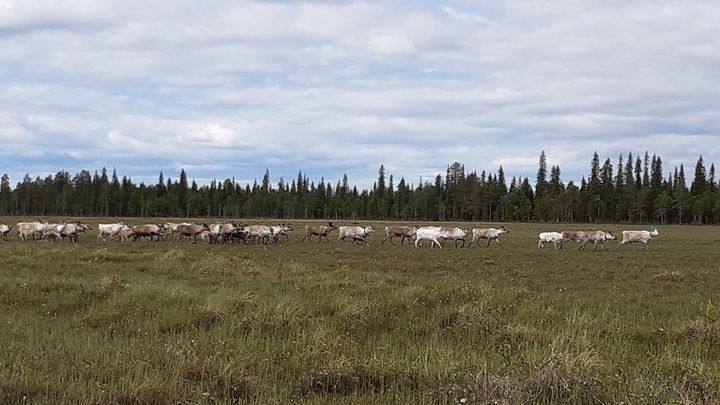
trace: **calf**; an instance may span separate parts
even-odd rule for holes
[[[558,243],[562,241],[563,237],[562,238],[562,233],[556,232],[543,232],[538,234],[538,248],[544,248],[544,243],[552,242],[555,249],[558,249]]]
[[[125,242],[129,240],[129,238],[134,236],[134,233],[133,229],[126,225],[124,225],[124,227],[119,231],[117,236],[121,242]]]
[[[418,249],[420,241],[425,240],[431,241],[431,248],[433,248],[436,244],[439,248],[443,248],[437,238],[441,237],[445,229],[441,227],[428,226],[430,227],[423,227],[417,228],[415,235],[415,245]]]
[[[405,239],[407,238],[412,240],[415,236],[418,227],[400,226],[390,226],[385,228],[385,239],[384,237],[381,243],[381,246],[384,245],[385,241],[389,241],[393,245],[395,245],[392,240],[395,237],[401,237],[401,245],[403,244]]]
[[[457,244],[458,240],[462,241],[461,249],[465,244],[465,238],[468,232],[468,229],[461,229],[457,227],[451,228],[444,228],[444,229],[440,237],[444,240],[450,239],[454,240],[455,248],[457,248]]]
[[[644,245],[643,249],[647,249],[647,243],[655,237],[659,236],[659,231],[655,227],[651,231],[643,230],[638,231],[630,230],[625,230],[621,232],[623,237],[620,243],[620,247],[627,243],[641,243]]]
[[[599,230],[597,231],[592,231],[584,232],[585,240],[582,246],[583,249],[590,242],[594,243],[594,247],[593,251],[597,250],[598,244],[604,251],[604,245],[605,241],[610,240],[615,240],[616,238],[612,232],[608,231],[603,231]]]
[[[339,234],[338,241],[343,240],[344,242],[347,238],[351,238],[354,242],[361,243],[359,244],[365,243],[365,239],[368,235],[374,231],[371,225],[365,227],[355,226],[342,226],[338,228]]]
[[[309,225],[305,226],[305,235],[302,240],[308,239],[312,242],[312,236],[318,236],[318,243],[320,243],[323,237],[329,242],[328,235],[331,231],[338,228],[331,223],[333,222],[328,222],[328,226],[313,226]]]
[[[495,240],[498,245],[502,246],[499,240],[500,235],[511,233],[503,225],[498,228],[475,228],[471,231],[473,236],[471,241],[468,245],[469,247],[472,243],[476,243],[477,246],[481,246],[478,241],[483,239],[488,240],[485,247],[489,247],[491,240]]]
[[[3,240],[7,241],[8,239],[8,235],[10,232],[10,228],[9,226],[4,224],[0,224],[0,236],[2,236]]]
[[[198,239],[209,244],[212,244],[213,242],[213,237],[210,230],[206,230],[204,231],[203,231],[199,234]]]

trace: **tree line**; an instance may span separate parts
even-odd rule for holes
[[[707,169],[702,157],[697,161],[692,182],[688,181],[682,164],[664,176],[662,160],[658,155],[619,156],[615,165],[607,158],[602,164],[596,151],[592,157],[589,174],[576,183],[562,180],[560,166],[554,165],[548,169],[544,150],[540,155],[534,186],[528,177],[506,179],[502,166],[495,172],[466,171],[463,164],[455,162],[447,166],[445,175],[438,174],[433,181],[421,181],[416,185],[386,174],[384,166],[380,166],[377,180],[371,189],[358,190],[345,175],[334,184],[322,178],[316,183],[300,171],[296,178],[272,183],[267,169],[260,183],[240,185],[231,178],[200,186],[193,180],[189,185],[187,173],[182,169],[178,179],[165,178],[161,171],[157,184],[134,183],[128,175],[120,178],[114,169],[110,175],[105,168],[92,174],[85,169],[73,175],[65,171],[33,179],[28,174],[12,188],[8,175],[3,175],[0,184],[0,215],[37,216],[179,217],[275,218],[288,219],[400,220],[417,221],[528,221],[551,222],[634,222],[707,224],[720,222],[720,188],[716,182],[714,163]]]

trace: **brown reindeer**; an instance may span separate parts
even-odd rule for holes
[[[79,224],[66,224],[60,233],[60,236],[64,239],[68,239],[70,242],[75,243],[79,242],[79,233],[84,229],[82,224],[78,223]]]
[[[597,251],[598,245],[604,250],[604,243],[609,240],[615,240],[617,239],[611,231],[606,231],[599,230],[595,231],[591,231],[585,232],[585,241],[583,247],[589,243],[593,243],[594,247],[593,251]]]
[[[139,225],[132,228],[133,234],[133,241],[137,241],[141,238],[149,238],[151,241],[155,239],[160,240],[165,229],[164,225],[160,224],[147,224],[143,225]]]
[[[412,240],[416,233],[418,227],[400,226],[390,226],[385,228],[385,232],[386,236],[381,242],[381,246],[384,245],[385,241],[389,241],[392,245],[396,245],[392,242],[393,237],[401,237],[401,246],[406,238]]]
[[[331,231],[338,228],[331,223],[333,222],[328,222],[328,226],[311,226],[309,225],[305,226],[305,235],[302,241],[309,238],[310,241],[312,241],[312,236],[317,234],[318,238],[318,243],[320,243],[323,237],[329,242],[328,235]]]
[[[188,225],[182,224],[177,226],[175,233],[176,234],[175,241],[182,237],[193,237],[193,244],[196,244],[200,235],[205,231],[210,231],[210,227],[206,224],[200,225]]]
[[[560,249],[564,249],[565,244],[570,243],[575,243],[579,244],[578,250],[582,250],[588,241],[584,231],[562,231],[562,241],[560,244]]]

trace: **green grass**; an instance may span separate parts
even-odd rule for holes
[[[298,222],[289,242],[266,246],[211,246],[177,242],[95,243],[94,231],[81,238],[81,244],[7,241],[0,244],[0,403],[175,403],[257,402],[262,403],[457,403],[464,398],[470,403],[686,403],[720,401],[720,326],[707,302],[720,302],[720,231],[714,227],[664,226],[645,252],[636,245],[619,249],[614,241],[603,251],[537,249],[536,236],[539,231],[590,227],[567,225],[511,224],[501,246],[434,249],[379,245],[379,231],[366,248],[338,242],[302,243]],[[603,226],[619,233],[623,225]],[[18,218],[1,218],[0,222],[15,223]]]

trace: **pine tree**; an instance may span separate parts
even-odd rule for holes
[[[263,193],[268,194],[270,191],[270,176],[269,169],[266,168],[265,174],[264,175],[262,179],[262,188]]]
[[[0,181],[0,215],[11,215],[11,203],[12,191],[10,185],[10,180],[8,174],[3,174],[3,175]]]
[[[508,189],[502,164],[497,171],[497,178],[494,192],[493,194],[496,199],[495,206],[499,208],[499,212],[495,215],[495,219],[501,221],[505,220],[504,201],[505,197],[508,193]]]
[[[633,204],[637,190],[635,179],[633,176],[633,161],[632,152],[628,153],[628,158],[625,165],[624,176],[625,179],[622,193],[622,197],[619,202],[616,211],[620,214],[618,218],[623,220],[632,221],[634,217]]]
[[[180,176],[178,192],[178,202],[180,215],[189,216],[188,207],[188,182],[187,175],[184,169],[181,169]]]
[[[540,153],[539,161],[539,165],[536,177],[535,196],[539,197],[543,196],[547,190],[547,168],[546,155],[544,150]]]
[[[612,217],[615,211],[615,190],[613,182],[613,167],[609,158],[605,160],[605,161],[602,167],[601,174],[601,181],[600,208],[601,212],[598,216],[600,220],[612,220]]]
[[[675,182],[674,193],[676,197],[675,206],[677,210],[678,219],[678,223],[683,223],[683,218],[686,210],[690,203],[689,198],[689,193],[686,184],[686,179],[684,170],[684,166],[682,163],[680,166],[679,172],[676,171],[675,176]]]
[[[597,152],[594,152],[591,165],[590,179],[585,190],[587,203],[587,216],[590,221],[598,222],[602,211],[602,194],[600,175],[600,167],[599,156]]]
[[[537,220],[546,221],[550,210],[550,199],[547,195],[548,191],[547,174],[547,165],[545,152],[542,151],[539,158],[538,169],[536,176],[535,191],[535,203],[534,216]]]
[[[717,191],[716,175],[714,162],[713,164],[712,162],[708,173],[708,189],[713,192]]]
[[[635,185],[638,190],[642,187],[642,163],[640,157],[637,157],[635,164]]]
[[[699,195],[703,193],[708,189],[707,180],[707,175],[704,163],[702,156],[700,156],[697,162],[695,170],[695,174],[693,182],[691,188],[691,195],[695,196]]]
[[[167,190],[166,191],[166,187],[163,172],[161,171],[159,175],[159,177],[158,182],[156,186],[157,193],[157,197],[161,197],[165,195]]]
[[[116,169],[113,169],[111,180],[109,188],[109,215],[114,216],[120,215],[120,188],[121,186],[117,174]]]
[[[95,187],[98,191],[98,197],[96,205],[96,214],[103,216],[109,216],[110,194],[109,190],[110,186],[106,168],[104,166],[101,171],[101,175],[98,183]]]
[[[385,178],[385,170],[384,165],[381,165],[378,172],[377,188],[377,192],[379,197],[383,197],[385,194],[386,189]]]

